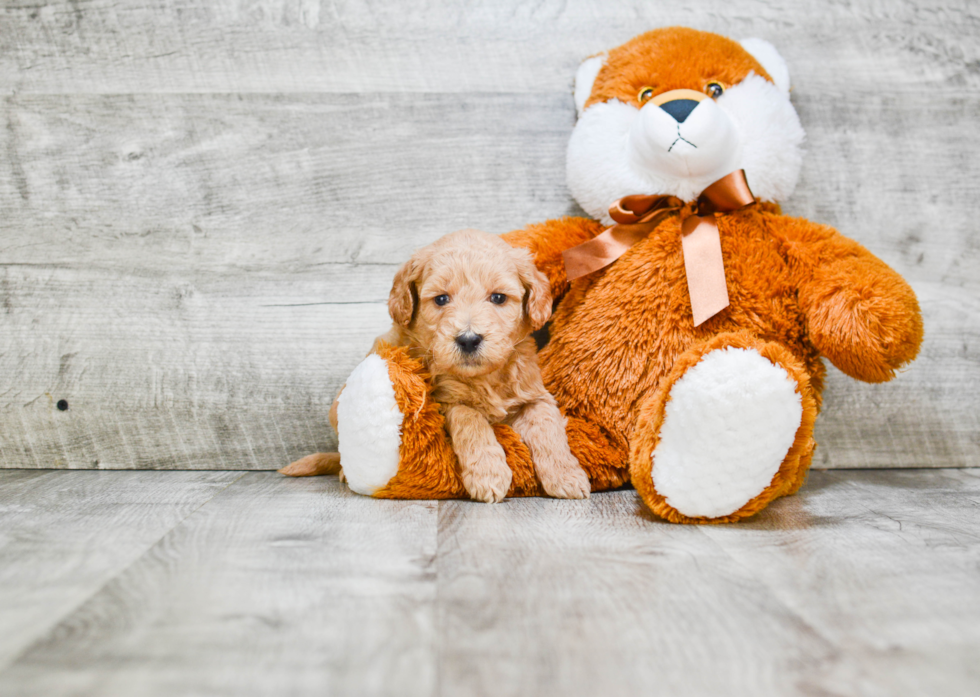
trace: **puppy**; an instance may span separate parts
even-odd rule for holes
[[[545,492],[559,498],[588,498],[591,487],[588,478],[568,448],[564,418],[542,383],[532,331],[543,326],[551,314],[552,300],[547,279],[535,267],[527,250],[513,248],[496,235],[465,229],[446,236],[415,253],[396,273],[389,299],[389,311],[394,321],[391,330],[374,341],[407,347],[411,355],[424,363],[432,378],[434,399],[440,404],[466,490],[473,499],[492,503],[502,501],[510,487],[512,474],[491,426],[499,422],[512,426],[530,450],[535,470]],[[339,457],[334,453],[322,453],[306,457],[279,471],[294,476],[339,471]],[[331,421],[336,429],[336,400],[331,410]]]

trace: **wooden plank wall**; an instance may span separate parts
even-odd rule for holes
[[[709,0],[682,4],[644,1],[320,2],[313,0],[94,0],[89,2],[3,3],[0,25],[0,466],[34,468],[268,469],[335,443],[325,420],[332,396],[387,320],[384,302],[394,269],[414,248],[458,227],[477,226],[497,233],[577,210],[564,185],[564,150],[574,119],[570,82],[580,59],[655,26],[684,24],[740,37],[759,36],[776,44],[792,68],[795,103],[810,137],[803,177],[785,211],[830,224],[865,244],[909,279],[921,299],[928,334],[920,360],[892,384],[857,384],[833,370],[818,431],[818,467],[960,466],[980,463],[980,240],[975,223],[980,180],[980,8],[968,0],[837,2],[828,3]]]

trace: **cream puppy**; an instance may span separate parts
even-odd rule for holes
[[[587,498],[591,489],[588,477],[570,452],[565,431],[565,419],[542,383],[532,331],[543,326],[550,316],[552,301],[547,280],[535,267],[527,251],[511,247],[499,237],[472,229],[452,233],[417,251],[396,273],[389,299],[389,311],[394,322],[391,330],[374,341],[407,347],[411,355],[423,362],[432,377],[434,400],[440,404],[466,490],[475,501],[500,502],[511,486],[512,473],[491,426],[501,422],[513,428],[529,448],[538,478],[546,493],[557,498]],[[332,453],[309,456],[280,471],[295,476],[337,471],[338,457]],[[331,411],[331,421],[336,429],[336,401]]]

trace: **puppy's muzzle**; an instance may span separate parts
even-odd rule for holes
[[[471,355],[477,351],[483,340],[483,336],[477,334],[472,332],[466,332],[456,335],[455,342],[460,349],[464,354]]]

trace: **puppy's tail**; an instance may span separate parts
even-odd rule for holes
[[[315,453],[302,458],[278,470],[282,474],[295,477],[336,474],[341,472],[340,454],[336,452],[329,453]]]

